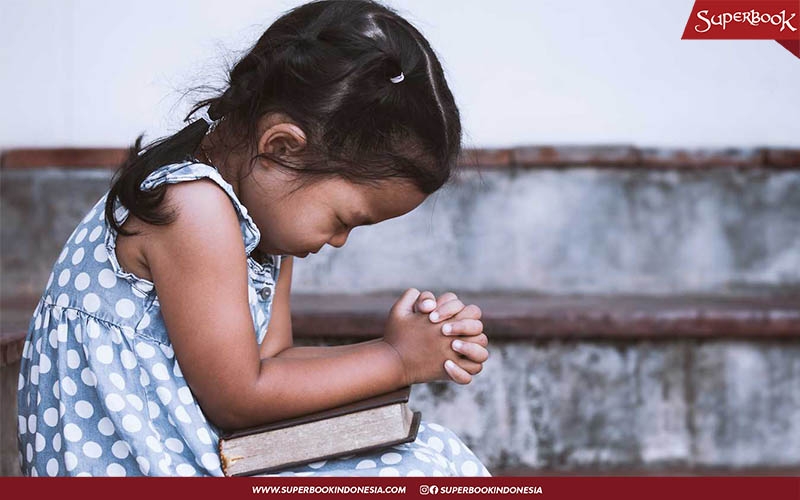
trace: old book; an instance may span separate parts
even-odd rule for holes
[[[408,406],[411,386],[363,400],[307,415],[235,431],[220,431],[219,452],[223,471],[226,476],[247,476],[263,473],[269,473],[300,465],[412,441],[416,439],[421,416],[421,412],[413,412]]]

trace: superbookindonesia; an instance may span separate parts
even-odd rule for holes
[[[792,21],[795,17],[797,13],[791,13],[791,17],[787,18],[785,9],[776,14],[762,13],[753,9],[749,11],[725,12],[708,17],[708,10],[702,10],[697,12],[697,17],[705,23],[705,29],[699,29],[702,25],[695,25],[695,31],[701,33],[709,31],[712,26],[722,26],[723,31],[726,29],[726,25],[732,22],[741,23],[748,23],[754,26],[761,24],[771,24],[776,26],[781,25],[780,32],[787,28],[793,31],[797,31],[796,27],[792,25]]]

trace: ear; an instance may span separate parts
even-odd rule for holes
[[[302,150],[306,144],[306,135],[300,127],[291,123],[282,122],[271,126],[262,133],[259,139],[258,146],[258,154],[269,153],[280,156],[296,153]]]

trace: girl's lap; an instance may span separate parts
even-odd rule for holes
[[[357,454],[319,461],[271,473],[259,475],[264,477],[287,476],[420,476],[490,476],[489,472],[469,448],[449,428],[422,420],[415,441],[392,446]]]

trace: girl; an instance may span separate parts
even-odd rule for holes
[[[464,305],[452,292],[437,297],[410,287],[391,308],[382,338],[345,346],[292,346],[289,299],[293,258],[317,252],[325,243],[341,248],[353,228],[409,213],[448,180],[461,145],[459,114],[437,58],[421,34],[394,11],[374,2],[329,0],[303,4],[279,18],[230,72],[228,88],[218,96],[198,103],[189,115],[208,105],[207,116],[141,150],[141,135],[106,193],[78,225],[63,248],[31,320],[23,354],[18,391],[20,463],[25,475],[222,475],[218,453],[219,429],[237,429],[306,414],[390,391],[411,384],[450,379],[466,385],[488,357],[479,308]],[[486,468],[463,442],[446,427],[423,421],[415,442],[283,470],[274,475],[490,475]]]

